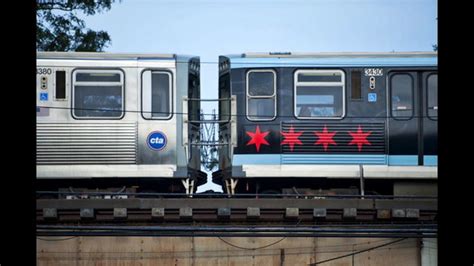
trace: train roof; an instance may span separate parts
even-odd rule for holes
[[[351,58],[360,57],[430,57],[437,56],[437,52],[423,52],[418,52],[330,52],[308,53],[302,53],[280,52],[271,52],[267,53],[257,52],[252,52],[246,53],[239,55],[242,57],[246,57],[250,58],[255,57],[279,57],[302,58],[317,58],[340,57],[347,57]]]
[[[287,52],[253,53],[254,52],[225,56],[230,60],[231,68],[254,68],[291,66],[298,67],[302,66],[317,67],[354,67],[359,66],[363,67],[376,66],[437,66],[437,52],[343,52],[333,53],[329,52],[313,53],[295,53]]]
[[[88,60],[86,59],[95,60],[174,60],[178,59],[183,60],[188,60],[192,58],[197,56],[186,55],[168,54],[156,54],[134,53],[119,53],[97,52],[37,52],[37,59],[75,59]]]

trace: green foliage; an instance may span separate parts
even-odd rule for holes
[[[37,50],[42,51],[101,51],[111,43],[111,39],[108,33],[104,31],[96,31],[86,28],[84,21],[77,16],[77,12],[81,12],[86,15],[92,15],[106,11],[111,10],[111,4],[116,0],[37,0],[37,35],[36,42]]]

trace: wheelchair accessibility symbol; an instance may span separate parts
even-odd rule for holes
[[[376,102],[377,100],[377,94],[375,93],[369,93],[368,96],[368,101],[371,102]]]
[[[48,93],[40,93],[40,101],[48,101]]]

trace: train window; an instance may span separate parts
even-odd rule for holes
[[[247,74],[247,118],[254,121],[273,120],[276,116],[276,73],[272,70],[250,70]]]
[[[297,118],[308,119],[336,119],[344,117],[345,113],[345,106],[344,102],[345,98],[345,76],[343,71],[339,70],[299,70],[295,72],[295,98],[294,113]]]
[[[121,80],[121,74],[119,73],[108,73],[110,72],[104,73],[96,72],[90,73],[78,72],[80,73],[76,73],[76,77],[75,78],[76,82],[120,82]]]
[[[219,99],[226,98],[230,98],[230,76],[229,72],[227,72],[219,77]],[[230,120],[230,101],[222,100],[220,101],[219,102],[219,120],[226,121]]]
[[[191,98],[198,99],[200,94],[200,86],[199,73],[193,73],[189,72],[188,79],[188,97]],[[189,119],[192,120],[199,120],[200,112],[200,102],[195,100],[193,101],[189,101],[188,104]]]
[[[433,119],[437,119],[438,113],[438,75],[436,74],[432,74],[428,76],[427,85],[427,89],[428,105],[427,103],[428,111],[428,117],[432,118]]]
[[[275,93],[274,86],[274,82],[275,76],[274,72],[270,71],[260,72],[250,71],[248,74],[248,85],[249,83],[248,92],[249,96],[271,96]]]
[[[171,73],[166,71],[156,71],[148,70],[143,72],[142,77],[142,114],[144,118],[149,119],[169,119],[171,116],[171,96],[172,80]]]
[[[73,77],[73,116],[77,118],[115,118],[119,119],[123,116],[124,104],[124,79],[121,71],[113,70],[75,70]]]
[[[342,76],[337,73],[328,73],[324,71],[310,71],[312,72],[308,72],[298,73],[298,81],[301,82],[342,82]]]
[[[361,71],[352,71],[351,74],[351,99],[354,100],[360,100],[362,99],[361,86]]]
[[[64,71],[56,71],[55,74],[55,99],[58,100],[65,100],[66,98],[66,72]]]
[[[391,78],[391,103],[392,117],[403,117],[408,118],[413,116],[413,78],[408,74],[394,74]]]

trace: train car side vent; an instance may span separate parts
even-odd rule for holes
[[[361,71],[352,71],[351,74],[351,99],[354,100],[360,100],[362,99],[361,86]]]
[[[86,164],[90,165],[95,164],[136,164],[137,152],[138,146],[137,139],[137,123],[101,123],[97,122],[71,123],[64,123],[57,122],[53,123],[38,123],[36,129],[36,165],[75,165]]]
[[[55,91],[55,99],[59,100],[63,100],[66,99],[66,72],[64,71],[56,71],[56,78],[55,82],[56,86]]]

